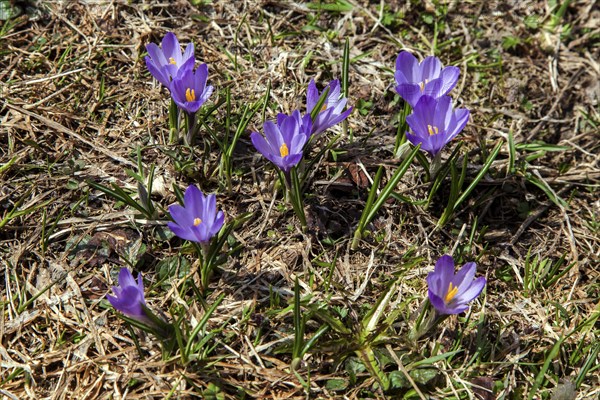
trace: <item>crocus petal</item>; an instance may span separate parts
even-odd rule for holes
[[[149,56],[146,56],[145,59],[147,68],[153,77],[159,81],[163,85],[168,87],[170,82],[169,74],[165,73],[164,68],[158,68],[154,62],[153,62]]]
[[[329,87],[329,91],[327,97],[327,104],[330,102],[337,102],[339,99],[341,94],[341,90],[340,81],[338,79],[331,81],[328,87]]]
[[[341,98],[341,88],[340,81],[336,79],[330,82],[324,90],[328,93],[325,99],[323,109],[318,112],[314,121],[311,121],[310,135],[315,135],[320,133],[331,127],[346,118],[349,114],[340,115],[347,103],[347,98]],[[322,93],[319,93],[313,80],[310,81],[307,91],[307,114],[309,117]],[[301,123],[300,131],[307,133],[308,123]]]
[[[293,138],[299,135],[300,131],[300,127],[296,119],[291,116],[283,119],[282,123],[279,127],[282,137],[284,143],[289,147],[290,147]]]
[[[432,125],[437,127],[441,130],[445,130],[448,125],[452,113],[451,98],[448,96],[443,96],[433,101],[434,112],[433,115],[429,117],[429,120]]]
[[[486,280],[483,276],[471,281],[471,282],[467,289],[463,292],[457,294],[455,300],[458,303],[466,303],[470,302],[479,296],[486,284]]]
[[[184,206],[176,205],[169,206],[171,217],[176,221],[167,223],[168,227],[179,237],[183,239],[201,243],[208,242],[212,237],[214,233],[212,228],[215,222],[215,216],[221,217],[221,224],[224,217],[222,211],[217,214],[216,207],[216,197],[213,193],[206,196],[195,185],[190,185],[186,190],[184,196]]]
[[[203,215],[205,220],[210,224],[214,222],[217,211],[216,206],[216,196],[213,194],[209,194],[206,198],[204,204],[204,211]]]
[[[452,139],[459,134],[463,130],[467,123],[470,115],[470,111],[466,109],[454,109],[455,124],[452,129],[449,133]]]
[[[443,299],[436,294],[433,290],[429,289],[428,294],[429,299],[434,308],[438,310],[445,310],[446,306]]]
[[[194,79],[195,89],[200,93],[203,91],[207,81],[208,75],[208,65],[206,64],[200,64],[196,70]]]
[[[288,118],[288,115],[284,113],[278,113],[276,118],[276,122],[277,126],[281,126],[282,125],[284,120]]]
[[[416,104],[422,93],[418,84],[408,83],[401,83],[395,87],[397,92],[405,101],[411,105],[411,107],[415,107]]]
[[[264,137],[260,134],[257,132],[252,132],[250,136],[252,142],[254,146],[262,155],[266,157],[267,155],[271,153],[271,148]]]
[[[427,138],[428,144],[427,148],[429,153],[433,156],[437,155],[444,147],[448,143],[449,139],[444,133],[440,133],[442,134],[432,135]]]
[[[418,73],[418,69],[419,63],[415,56],[410,53],[411,52],[403,51],[399,53],[399,54],[396,60],[396,70],[401,72],[404,79],[407,79],[403,82],[397,82],[400,83],[411,82],[415,82],[415,79],[421,77],[417,77]]]
[[[178,39],[173,32],[168,32],[164,37],[161,43],[162,51],[165,57],[173,58],[176,62],[178,66],[181,62],[181,51]]]
[[[453,89],[457,84],[460,73],[460,68],[453,66],[446,66],[441,72],[440,76],[443,83],[442,87],[440,90],[440,95],[445,95]]]
[[[309,138],[312,133],[312,127],[313,123],[310,114],[307,113],[303,118],[302,116],[301,123],[302,127],[301,129],[301,133],[305,134]]]
[[[435,267],[435,271],[441,274],[443,281],[449,283],[454,275],[454,262],[453,258],[449,255],[445,255],[440,257],[436,263]]]
[[[267,142],[271,148],[270,152],[275,155],[280,156],[280,150],[281,146],[285,143],[281,132],[278,126],[271,121],[267,121],[263,124],[263,128]]]
[[[142,278],[141,274],[138,274],[137,283],[138,292],[142,294],[142,300],[145,305],[145,300],[143,295],[144,291],[143,281]]]
[[[318,90],[314,81],[312,78],[308,85],[307,92],[306,104],[307,106],[307,113],[311,113],[319,98],[319,94]]]
[[[194,45],[193,43],[189,43],[186,47],[185,51],[182,57],[182,63],[187,63],[191,58],[193,61],[194,57]],[[192,65],[194,64],[192,61]]]
[[[432,80],[425,84],[422,93],[421,91],[421,96],[429,96],[435,99],[442,97],[443,82],[441,78],[437,78]]]
[[[153,43],[150,43],[146,45],[146,49],[148,53],[148,54],[155,66],[159,68],[164,66],[169,63],[164,55],[164,54],[157,45]]]
[[[194,185],[190,185],[186,190],[184,194],[184,207],[188,212],[191,217],[196,218],[203,214],[203,208],[205,200],[203,193]]]
[[[301,153],[307,141],[307,136],[303,134],[297,134],[297,135],[293,137],[291,142],[290,145],[290,153]]]
[[[205,87],[207,75],[207,68],[206,64],[202,64],[196,72],[188,68],[181,68],[169,86],[172,98],[179,108],[189,113],[195,113],[207,99],[212,92],[212,86]],[[188,91],[193,90],[195,99],[188,101]]]
[[[458,314],[468,309],[468,303],[478,296],[485,285],[485,278],[478,278],[473,280],[475,274],[476,264],[471,262],[464,265],[455,276],[454,271],[454,262],[451,256],[445,255],[438,260],[434,269],[427,277],[428,291],[428,296],[432,305],[439,314]]]
[[[136,282],[131,272],[126,268],[122,268],[119,273],[118,278],[119,286],[123,287],[130,286],[136,286]]]
[[[423,136],[413,134],[409,132],[406,132],[405,134],[410,143],[414,146],[421,145],[420,149],[424,151],[431,152],[430,146],[428,138],[422,137]]]
[[[223,211],[219,211],[217,214],[211,229],[211,233],[212,235],[216,235],[221,229],[224,223],[224,215]]]
[[[175,204],[168,207],[169,212],[175,223],[183,227],[189,227],[193,222],[194,217],[191,211],[191,209],[187,209],[177,204]]]
[[[194,233],[191,229],[193,226],[182,227],[174,223],[168,221],[167,225],[172,232],[177,236],[185,240],[193,241],[197,241],[196,235]]]
[[[459,314],[465,311],[469,308],[469,306],[465,304],[457,304],[453,306],[450,306],[446,305],[445,307],[444,314]]]
[[[200,225],[194,226],[191,227],[191,231],[192,231],[195,237],[195,241],[200,243],[204,243],[208,242],[211,236],[209,234],[208,225],[205,223],[201,223]]]
[[[133,318],[144,316],[142,308],[144,301],[138,290],[137,286],[127,286],[120,292],[119,297],[107,296],[108,300],[115,309]]]
[[[417,60],[413,55],[407,52],[401,52],[396,59],[396,68],[394,76],[397,85],[396,90],[401,97],[414,108],[422,95],[427,95],[436,99],[447,94],[457,83],[460,70],[457,67],[451,66],[443,68],[440,60],[436,57],[431,56],[427,57],[419,64]]]
[[[142,307],[145,303],[143,283],[141,279],[141,275],[138,275],[138,280],[136,281],[130,271],[126,268],[122,268],[120,271],[118,276],[119,286],[113,286],[112,289],[114,295],[106,295],[107,299],[115,309],[121,312],[131,318],[137,319],[141,321],[147,322],[148,318],[145,314]]]
[[[340,114],[338,114],[335,112],[333,113],[334,115],[330,122],[332,126],[335,125],[344,120],[349,116],[353,109],[353,107],[352,106],[347,109],[347,110]]]
[[[302,158],[303,154],[291,154],[286,157],[282,167],[280,168],[286,172],[287,172],[293,167],[299,163]]]
[[[421,81],[423,81],[426,79],[431,80],[438,78],[442,67],[440,60],[437,57],[431,56],[425,58],[419,66],[421,76],[416,78]]]
[[[464,265],[456,274],[452,279],[454,286],[458,288],[457,296],[459,295],[468,289],[472,283],[476,272],[476,264],[473,262],[469,262]]]
[[[211,85],[207,86],[206,86],[205,90],[202,93],[201,98],[201,102],[202,104],[205,103],[213,92],[214,91],[214,87]]]

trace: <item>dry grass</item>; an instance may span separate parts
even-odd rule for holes
[[[546,1],[504,2],[384,2],[348,1],[350,12],[317,12],[298,2],[216,1],[196,8],[184,1],[130,3],[125,1],[36,2],[34,13],[3,22],[0,28],[0,180],[0,245],[2,312],[0,323],[0,393],[6,398],[210,398],[205,390],[214,383],[226,398],[384,398],[369,373],[349,374],[353,356],[351,339],[329,332],[321,338],[296,375],[290,371],[291,355],[282,345],[294,337],[290,305],[296,276],[308,303],[347,311],[344,321],[351,330],[394,279],[399,282],[391,307],[403,307],[402,316],[380,348],[405,363],[460,348],[460,354],[432,363],[437,378],[420,387],[423,398],[566,399],[577,381],[576,399],[599,398],[598,359],[588,360],[591,371],[577,380],[590,354],[599,349],[600,245],[598,212],[600,97],[599,11],[591,0],[574,0],[550,30],[554,10]],[[197,58],[209,64],[210,82],[219,90],[230,87],[236,112],[263,97],[269,80],[273,88],[265,118],[303,107],[305,87],[312,77],[321,85],[340,75],[344,39],[349,38],[351,51],[350,103],[359,107],[349,118],[349,133],[336,145],[337,159],[329,155],[318,167],[307,191],[311,233],[302,235],[280,195],[273,196],[276,177],[270,165],[255,155],[247,134],[236,149],[233,188],[228,194],[215,172],[220,154],[207,138],[193,150],[168,144],[168,94],[148,74],[143,59],[146,43],[159,41],[166,31],[174,31],[182,43],[195,42]],[[447,183],[429,209],[390,200],[379,213],[357,252],[348,248],[368,190],[367,177],[383,164],[389,177],[394,170],[395,114],[401,110],[393,90],[392,64],[403,46],[423,56],[435,51],[444,63],[460,66],[463,79],[453,94],[474,116],[462,135],[473,171],[482,164],[482,152],[512,134],[519,145],[537,140],[569,148],[524,161],[533,151],[518,147],[516,171],[508,174],[510,159],[506,144],[487,175],[447,226],[436,230],[436,223],[446,203]],[[229,219],[248,211],[254,216],[233,234],[243,248],[214,277],[205,302],[210,305],[223,293],[224,300],[210,319],[207,330],[215,335],[199,359],[183,366],[177,357],[162,361],[159,343],[150,336],[139,336],[140,355],[134,334],[103,299],[126,259],[145,275],[148,305],[171,316],[178,312],[194,324],[204,315],[204,306],[173,289],[179,278],[160,278],[161,261],[182,253],[194,269],[196,262],[178,240],[161,238],[164,221],[135,220],[133,211],[89,186],[87,181],[136,189],[125,168],[136,170],[136,147],[141,146],[144,166],[157,165],[154,200],[163,209],[176,200],[171,187],[193,184],[214,193]],[[440,255],[451,252],[464,262],[475,260],[490,284],[467,318],[452,318],[414,349],[404,344],[408,320],[426,294],[424,278]],[[522,277],[535,256],[555,262],[563,255],[571,270],[550,287],[524,290]],[[418,199],[427,195],[418,163],[403,178],[398,191]],[[420,398],[410,386],[388,394],[389,398]],[[531,180],[543,183],[566,204],[558,205]],[[186,168],[174,168],[173,151],[192,161]],[[323,323],[311,318],[306,328],[309,338]],[[260,112],[249,125],[254,131],[261,128]],[[344,382],[345,390],[332,390],[334,379]],[[391,361],[386,372],[402,369]],[[538,375],[548,359],[548,370]]]

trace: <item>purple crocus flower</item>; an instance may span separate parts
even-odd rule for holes
[[[194,55],[194,46],[192,43],[188,44],[183,55],[177,38],[172,32],[168,32],[162,40],[162,49],[152,42],[145,47],[149,55],[145,57],[147,67],[151,74],[164,86],[169,87],[171,79],[175,77],[180,69],[185,68],[193,68],[195,62]]]
[[[443,147],[460,133],[468,121],[469,115],[469,110],[465,109],[453,109],[450,96],[444,96],[436,100],[432,97],[428,96],[422,96],[414,107],[412,114],[406,117],[406,121],[413,133],[406,132],[406,137],[415,146],[421,143],[421,149],[428,152],[433,156],[439,153]]]
[[[133,277],[132,273],[126,268],[122,268],[119,273],[118,280],[120,286],[113,286],[112,289],[114,296],[110,295],[105,296],[114,308],[129,317],[147,323],[150,321],[144,311],[142,306],[146,306],[144,295],[144,288],[141,274],[138,274],[137,282]]]
[[[399,54],[396,60],[396,66],[395,79],[397,84],[396,90],[401,97],[414,108],[422,94],[437,98],[446,95],[457,83],[460,72],[459,68],[454,66],[449,66],[442,68],[441,61],[436,57],[428,56],[420,64],[415,56],[408,52],[402,50]]]
[[[167,224],[170,229],[179,237],[183,239],[204,244],[208,243],[212,237],[218,233],[224,224],[224,215],[222,211],[217,212],[215,195],[211,194],[206,196],[194,185],[190,185],[186,190],[184,196],[184,206],[176,204],[169,206],[169,212],[174,221]]]
[[[190,68],[182,68],[174,78],[169,87],[172,98],[179,108],[191,114],[195,113],[207,100],[212,93],[214,88],[210,85],[206,86],[208,75],[208,68],[207,64],[202,64],[194,71]]]
[[[472,262],[467,263],[454,275],[454,261],[452,257],[448,255],[444,255],[437,261],[434,271],[427,276],[428,290],[428,294],[430,302],[439,314],[458,314],[463,312],[468,309],[468,303],[477,297],[481,292],[486,283],[486,279],[483,276],[473,280],[476,269],[476,264]]]
[[[327,97],[320,111],[313,122],[311,133],[316,135],[324,131],[342,121],[350,114],[353,108],[349,107],[345,112],[344,109],[347,103],[347,98],[341,97],[340,84],[339,80],[334,80],[323,90],[329,89]],[[311,114],[321,95],[316,86],[315,82],[311,79],[307,89],[306,101],[307,113]]]
[[[311,134],[312,124],[310,114],[301,117],[300,113],[297,109],[289,116],[285,114],[277,114],[277,125],[271,121],[266,121],[263,126],[265,134],[264,137],[256,131],[251,134],[251,140],[257,150],[264,156],[286,173],[302,159],[304,146]]]

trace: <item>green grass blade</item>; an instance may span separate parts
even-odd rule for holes
[[[529,390],[528,400],[532,400],[535,396],[544,381],[546,373],[554,359],[559,355],[562,344],[565,338],[561,337],[554,345],[546,355],[544,364],[539,372],[536,377],[533,385],[530,391]]]
[[[225,297],[225,293],[219,294],[219,296],[205,313],[202,318],[194,328],[190,334],[189,338],[187,339],[187,343],[185,349],[185,353],[186,357],[189,357],[194,341],[195,337],[204,329],[209,319],[217,308],[221,303]]]
[[[392,176],[390,180],[386,185],[369,211],[366,220],[365,225],[371,221],[379,210],[387,200],[390,196],[396,186],[407,171],[416,155],[420,150],[420,145],[415,147],[403,161],[397,169]]]
[[[347,36],[345,40],[344,49],[342,63],[342,81],[341,83],[342,95],[347,98],[349,94],[349,76],[350,56],[349,39]]]
[[[499,153],[500,149],[501,149],[502,143],[498,143],[492,151],[482,168],[479,172],[475,178],[459,198],[456,202],[454,206],[454,210],[467,198],[483,177],[487,172],[491,166],[493,162]]]

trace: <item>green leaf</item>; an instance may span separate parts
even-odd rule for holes
[[[12,5],[12,0],[0,0],[0,21],[4,21],[13,18],[17,17],[22,14],[23,10],[20,6],[16,5]]]
[[[222,392],[220,387],[219,387],[212,383],[209,383],[208,387],[202,393],[203,398],[206,400],[225,400],[225,393]]]
[[[336,0],[332,3],[324,3],[320,1],[312,3],[307,3],[307,7],[312,10],[324,11],[339,12],[345,12],[352,11],[354,5],[345,0]]]
[[[465,200],[487,172],[496,158],[502,146],[502,142],[499,142],[492,151],[482,168],[479,172],[475,178],[459,198],[456,202],[454,206],[454,210]]]
[[[158,277],[160,281],[167,280],[172,277],[181,278],[189,274],[190,269],[191,265],[187,258],[179,256],[172,256],[160,260],[156,266]]]
[[[333,378],[335,379],[331,379],[327,380],[325,386],[327,390],[336,391],[341,391],[347,389],[349,383],[347,380],[343,379]]]

